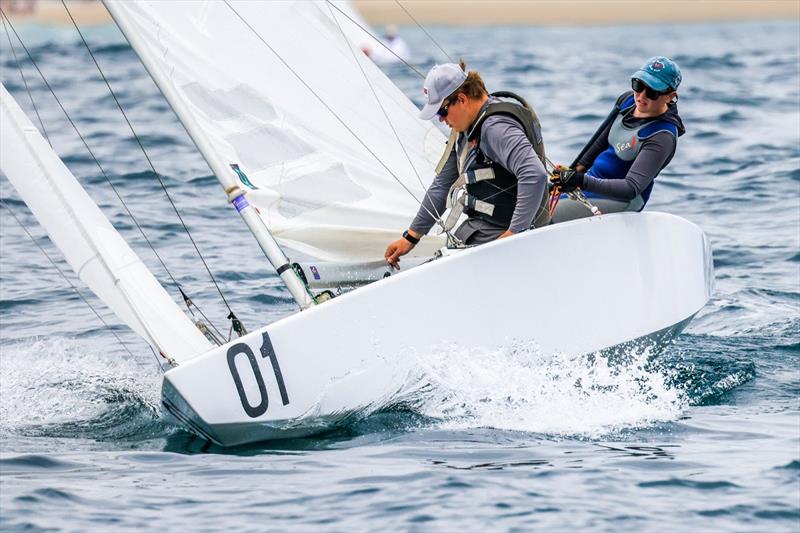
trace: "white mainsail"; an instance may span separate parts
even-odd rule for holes
[[[4,87],[0,83],[0,137],[2,141],[0,152],[0,168],[15,188],[79,277],[119,318],[160,352],[178,364],[213,347],[169,296],[88,195]]]
[[[332,261],[373,260],[380,258],[387,243],[409,224],[423,196],[445,144],[444,135],[431,123],[418,120],[416,107],[345,35],[336,22],[353,24],[324,1],[161,1],[121,2],[108,0],[104,3],[210,164],[230,169],[227,176],[214,169],[225,189],[234,184],[249,188],[247,198],[280,244],[316,259]],[[425,254],[443,242],[428,238],[415,252]]]

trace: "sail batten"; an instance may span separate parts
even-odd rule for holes
[[[406,227],[417,210],[446,140],[433,124],[418,120],[416,106],[345,36],[324,1],[212,2],[193,0],[178,3],[157,1],[117,2],[109,0],[105,4],[226,190],[235,185],[247,190],[247,198],[279,243],[314,258],[332,260],[374,260],[380,258],[387,243]],[[436,239],[429,239],[428,250],[440,244]]]
[[[119,318],[157,350],[176,363],[181,363],[213,347],[169,296],[115,229],[48,144],[4,87],[0,84],[1,133],[0,168],[36,217],[77,275]]]

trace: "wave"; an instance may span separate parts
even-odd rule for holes
[[[671,356],[670,367],[672,368],[671,383],[685,392],[690,405],[694,406],[719,404],[725,401],[729,393],[756,377],[756,365],[747,353],[742,352],[738,343],[730,343],[725,340],[705,337],[702,343],[693,342],[691,346],[677,351]]]
[[[48,455],[28,454],[13,457],[0,459],[0,467],[5,473],[26,471],[49,470],[70,470],[77,469],[83,466],[63,459],[58,459]]]
[[[677,55],[673,58],[684,70],[695,69],[701,71],[706,71],[720,69],[727,70],[733,68],[743,68],[746,66],[741,60],[739,54],[728,53],[716,56],[688,55]]]
[[[4,345],[0,376],[3,393],[0,397],[0,432],[27,437],[53,437],[98,440],[140,440],[161,437],[174,429],[162,420],[159,407],[160,397],[159,387],[160,375],[155,359],[138,361],[119,356],[118,346],[111,350],[100,348],[92,343],[60,338]]]
[[[114,43],[97,46],[92,46],[93,53],[98,56],[104,55],[113,56],[118,59],[120,55],[127,54],[134,58],[134,53],[130,46],[127,42],[120,42],[118,43]],[[81,43],[81,48],[84,48],[83,44]]]
[[[512,75],[532,73],[547,73],[552,71],[538,64],[521,62],[521,63],[510,65],[503,68],[502,72],[506,74]]]
[[[562,353],[544,354],[532,343],[516,343],[494,351],[477,350],[453,345],[443,346],[439,351],[416,359],[418,370],[414,387],[401,404],[424,417],[437,420],[437,427],[447,429],[489,428],[543,434],[561,437],[596,438],[626,429],[648,427],[657,423],[677,420],[690,401],[670,377],[672,371],[654,361],[655,346],[639,346],[614,354],[593,354],[577,356]]]
[[[9,312],[13,310],[18,308],[23,309],[39,303],[39,298],[22,298],[14,299],[5,297],[5,298],[0,300],[0,311],[5,312]]]

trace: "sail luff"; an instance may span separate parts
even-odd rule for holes
[[[180,363],[211,348],[211,344],[182,312],[106,218],[52,149],[2,84],[0,84],[0,108],[2,115],[0,122],[0,168],[12,184],[82,281],[126,324],[171,361]]]
[[[140,36],[131,28],[127,18],[119,15],[118,4],[109,0],[103,0],[104,5],[163,95],[225,191],[228,200],[235,208],[256,240],[260,248],[302,310],[314,305],[314,301],[308,290],[293,269],[289,267],[289,260],[257,213],[256,209],[246,198],[246,191],[241,188],[235,178],[236,174],[230,164],[222,159],[212,145],[210,140],[199,127],[187,105],[185,100],[178,95],[174,85],[167,77],[162,69],[155,68],[149,55],[141,52],[144,47]]]

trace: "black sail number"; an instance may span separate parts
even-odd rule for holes
[[[245,343],[237,343],[229,348],[227,354],[227,362],[244,410],[249,417],[254,418],[261,416],[268,410],[269,401],[265,383],[257,360],[250,346]],[[265,330],[262,335],[262,344],[260,351],[262,358],[270,360],[274,376],[276,380],[283,405],[289,405],[288,395],[278,361],[268,334]],[[253,407],[247,397],[236,363],[236,358],[241,355],[246,356],[254,375],[260,395],[260,402]]]
[[[268,407],[268,397],[264,381],[254,354],[249,346],[244,343],[237,343],[229,348],[227,355],[228,364],[243,407],[248,416],[255,418],[265,413]],[[250,404],[245,392],[239,372],[236,366],[236,357],[241,354],[246,355],[254,374],[258,387],[260,395],[260,401],[255,407]]]
[[[271,363],[273,371],[278,387],[282,402],[284,406],[289,404],[289,401],[283,378],[277,358],[270,337],[265,330],[262,335],[262,344],[260,350],[262,358],[269,359]]]

